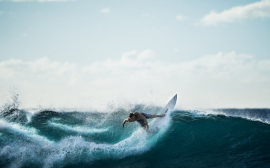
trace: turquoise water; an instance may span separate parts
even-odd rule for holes
[[[199,111],[191,110],[175,110],[171,115],[167,127],[162,128],[157,134],[153,135],[140,128],[138,123],[127,123],[124,130],[122,127],[122,122],[128,115],[129,111],[139,111],[154,114],[161,108],[152,106],[138,105],[131,109],[118,109],[112,112],[106,112],[90,111],[86,112],[68,111],[41,110],[32,115],[26,110],[8,108],[1,110],[0,121],[0,167],[270,167],[270,109],[224,109]]]

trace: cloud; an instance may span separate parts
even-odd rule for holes
[[[108,6],[107,8],[100,9],[102,10],[100,12],[104,14],[108,14],[112,11],[111,10]]]
[[[96,62],[90,65],[84,67],[83,70],[85,72],[92,72],[90,73],[97,72],[110,72],[116,74],[124,72],[127,72],[135,70],[135,69],[142,70],[149,67],[147,67],[152,58],[154,58],[156,54],[155,52],[149,49],[147,50],[145,50],[139,53],[135,50],[130,51],[123,53],[121,59],[119,60],[113,60],[109,59],[105,61],[101,62]]]
[[[243,20],[258,18],[269,18],[270,16],[270,0],[261,0],[261,1],[253,3],[243,6],[239,6],[231,8],[232,9],[225,10],[219,13],[214,11],[213,11],[206,15],[201,19],[200,24],[207,26],[213,25],[217,25],[221,23],[230,23]]]
[[[76,65],[67,62],[63,63],[52,61],[47,58],[47,57],[43,57],[33,61],[23,61],[19,59],[11,59],[6,61],[0,62],[0,70],[1,68],[0,74],[0,78],[5,79],[11,78],[20,80],[24,80],[25,77],[26,81],[27,79],[33,77],[37,79],[40,78],[44,78],[44,77],[48,79],[51,78],[56,78],[63,75],[74,72],[76,68]]]
[[[2,95],[13,86],[19,90],[20,98],[24,106],[29,107],[37,106],[50,107],[87,107],[100,106],[105,107],[106,103],[119,100],[123,103],[130,100],[142,103],[152,102],[161,106],[165,99],[178,92],[181,107],[191,106],[196,107],[269,107],[270,95],[269,97],[270,83],[270,60],[257,60],[251,55],[234,52],[220,52],[216,54],[203,56],[199,58],[183,62],[164,62],[157,59],[157,53],[150,49],[142,51],[133,50],[124,53],[117,59],[108,59],[101,61],[89,63],[88,65],[81,66],[67,62],[57,62],[45,57],[31,61],[25,61],[18,59],[11,59],[0,62],[0,94]]]
[[[269,80],[270,78],[263,76],[259,76],[262,74],[257,69],[260,63],[264,63],[268,64],[267,60],[261,62],[254,59],[253,56],[245,54],[239,54],[233,51],[228,53],[220,52],[216,55],[212,55],[204,56],[198,59],[183,63],[181,63],[181,67],[186,71],[193,72],[188,75],[194,75],[203,74],[204,78],[207,77],[207,78],[216,79],[224,81],[237,81],[245,83],[254,82],[254,80],[264,82],[264,80]]]
[[[186,17],[182,15],[179,15],[175,17],[176,20],[181,21],[186,19]]]

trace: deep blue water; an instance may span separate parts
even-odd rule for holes
[[[129,111],[139,111],[154,114],[161,109],[158,107],[139,105],[130,110],[118,109],[113,112],[103,113],[96,111],[82,112],[68,111],[41,110],[31,115],[27,110],[23,110],[11,108],[2,109],[0,116],[0,167],[122,167],[203,167],[270,167],[270,109],[227,109],[205,110],[200,111],[192,110],[175,110],[171,115],[167,126],[154,135],[147,132],[140,128],[138,123],[127,123],[124,129],[122,127],[122,122],[128,115]]]

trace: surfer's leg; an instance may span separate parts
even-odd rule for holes
[[[152,115],[148,117],[150,118],[163,117],[166,115],[164,114],[162,114],[160,115]]]
[[[166,114],[162,114],[158,115],[155,116],[159,117],[164,117],[165,115]]]
[[[144,113],[140,113],[144,116],[145,116],[146,119],[156,118],[157,117],[164,117],[165,115],[166,114],[156,115],[148,114]]]

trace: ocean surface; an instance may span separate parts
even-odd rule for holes
[[[270,109],[223,109],[201,110],[186,110],[176,109],[169,117],[167,125],[155,134],[144,131],[137,122],[127,123],[124,129],[122,127],[122,122],[128,115],[130,111],[138,111],[151,114],[155,114],[161,111],[163,108],[153,106],[143,105],[134,105],[131,109],[117,108],[110,112],[65,110],[43,109],[39,109],[34,112],[30,109],[23,109],[10,105],[2,108],[0,114],[0,167],[81,167],[93,167],[97,168],[106,167],[132,168],[149,167],[161,168],[168,167],[254,167],[270,167]]]

